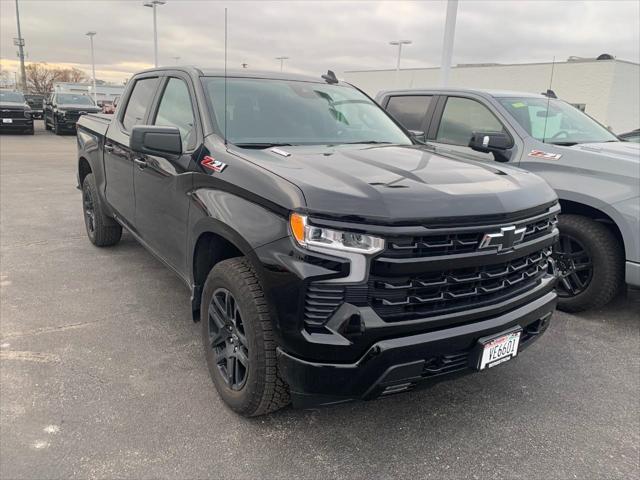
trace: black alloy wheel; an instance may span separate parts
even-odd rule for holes
[[[560,278],[557,289],[558,295],[561,298],[573,297],[583,292],[589,285],[593,277],[593,262],[591,257],[583,245],[578,239],[566,234],[561,234],[553,255]]]
[[[233,390],[241,390],[247,382],[249,367],[249,349],[244,327],[242,314],[236,301],[230,291],[225,288],[218,288],[214,293],[209,306],[208,319],[209,344],[214,353],[217,369],[228,387]]]
[[[83,207],[86,227],[89,235],[92,239],[95,236],[96,220],[95,206],[93,196],[90,188],[83,188]]]

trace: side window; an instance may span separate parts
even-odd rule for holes
[[[195,146],[195,123],[189,91],[187,85],[183,80],[176,78],[170,78],[163,93],[156,116],[154,124],[160,126],[173,126],[178,128],[180,132],[184,149],[189,150]]]
[[[136,81],[126,107],[122,120],[125,130],[130,131],[133,126],[140,124],[143,120],[147,109],[150,105],[156,88],[158,83],[158,78],[145,78]]]
[[[406,128],[410,130],[421,130],[423,122],[432,99],[432,96],[421,96],[413,95],[411,96],[394,96],[390,98],[386,107],[387,111],[401,124]]]
[[[442,116],[435,141],[441,143],[464,146],[467,146],[474,131],[499,132],[504,132],[504,128],[498,120],[485,106],[478,102],[470,99],[457,97],[448,97]]]

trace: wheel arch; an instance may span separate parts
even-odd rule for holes
[[[78,161],[78,185],[81,189],[83,182],[87,175],[93,172],[89,161],[83,156],[81,156]]]

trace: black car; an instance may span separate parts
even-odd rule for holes
[[[76,123],[81,116],[88,113],[97,113],[102,110],[95,104],[90,96],[81,94],[61,93],[54,93],[45,101],[44,108],[44,117],[45,129],[49,130],[53,130],[56,135],[65,132],[74,132],[76,127]]]
[[[32,115],[34,119],[42,119],[43,117],[44,100],[45,96],[38,94],[24,94],[25,98],[32,110]]]
[[[185,67],[144,71],[130,79],[115,116],[87,115],[78,122],[78,178],[87,236],[98,247],[118,244],[124,228],[182,278],[190,290],[193,319],[201,322],[204,351],[212,380],[225,403],[243,415],[262,415],[292,402],[298,407],[393,395],[455,375],[488,369],[517,356],[546,331],[556,304],[556,278],[550,249],[558,238],[556,193],[536,175],[501,165],[491,165],[437,153],[415,140],[367,95],[329,74],[314,78],[276,73],[235,72],[226,77],[221,71]]]
[[[24,95],[20,92],[8,90],[0,90],[0,132],[20,132],[34,135],[34,128],[32,111],[25,99]]]

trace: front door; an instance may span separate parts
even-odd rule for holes
[[[187,237],[186,226],[188,217],[189,199],[187,195],[192,186],[192,176],[189,170],[194,152],[199,144],[199,130],[194,113],[196,106],[188,79],[170,76],[164,79],[161,95],[154,112],[149,116],[149,124],[178,127],[181,135],[183,147],[183,155],[166,158],[156,156],[136,154],[134,170],[134,184],[136,199],[136,227],[139,234],[149,247],[180,273],[184,274],[188,269],[184,259],[188,257],[185,253]]]

